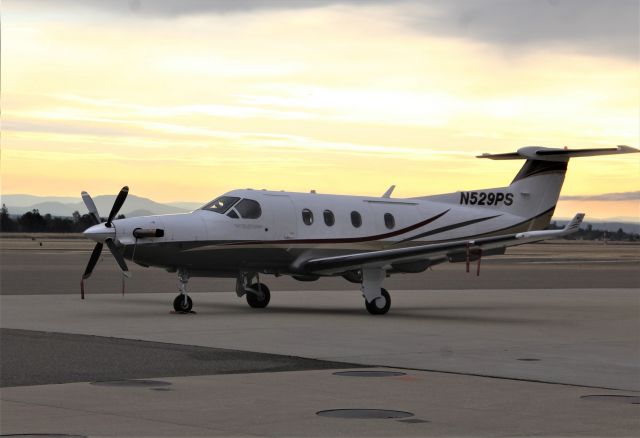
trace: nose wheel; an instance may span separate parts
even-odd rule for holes
[[[173,306],[175,311],[181,313],[188,313],[192,310],[193,304],[192,299],[186,295],[181,294],[176,296],[173,302]]]
[[[386,314],[389,310],[391,306],[391,300],[390,295],[385,288],[381,288],[380,292],[381,296],[370,302],[365,301],[365,305],[368,312],[373,315],[381,315]]]
[[[179,286],[180,294],[176,296],[173,302],[173,306],[174,310],[178,313],[190,313],[192,309],[193,305],[192,299],[188,296],[187,289],[187,284],[189,279],[189,275],[187,271],[183,269],[179,269],[178,274]]]

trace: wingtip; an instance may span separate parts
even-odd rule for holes
[[[619,151],[627,153],[635,153],[640,152],[640,149],[625,145],[618,145],[617,147]]]

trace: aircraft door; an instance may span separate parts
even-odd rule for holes
[[[271,216],[271,223],[269,231],[269,236],[274,240],[292,240],[296,238],[297,234],[297,226],[295,206],[288,195],[283,194],[281,195],[267,195],[262,198],[268,206],[269,212]]]

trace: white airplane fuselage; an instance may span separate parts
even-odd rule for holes
[[[260,205],[261,213],[258,218],[229,217],[229,210],[223,214],[204,209],[196,210],[190,213],[151,216],[113,220],[116,241],[124,247],[124,257],[144,266],[156,266],[171,269],[187,268],[191,276],[216,276],[235,277],[240,270],[249,270],[277,274],[297,274],[295,261],[304,258],[327,256],[424,244],[503,233],[508,233],[538,229],[536,223],[548,224],[555,204],[544,206],[534,217],[524,217],[495,209],[512,206],[520,194],[501,189],[464,192],[421,198],[384,198],[256,190],[235,190],[222,195],[235,198],[255,200]],[[134,238],[135,229],[161,229],[164,233],[162,237]],[[469,205],[473,193],[483,193],[492,199],[491,205]],[[310,226],[305,223],[302,214],[303,210],[309,210],[313,218]]]

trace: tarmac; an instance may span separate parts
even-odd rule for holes
[[[44,242],[0,239],[2,263],[0,338],[2,357],[0,361],[1,434],[59,434],[89,436],[420,436],[636,436],[640,435],[640,246],[573,244],[524,245],[508,256],[483,261],[481,277],[465,273],[464,264],[442,265],[424,273],[392,278],[385,284],[393,296],[390,314],[375,317],[366,312],[357,286],[337,278],[308,283],[264,277],[273,295],[268,309],[252,309],[233,293],[231,280],[195,279],[190,283],[195,313],[178,315],[171,311],[176,275],[137,267],[122,297],[120,278],[112,261],[106,256],[87,285],[87,298],[80,301],[77,284],[90,250],[82,241]],[[341,371],[365,371],[365,377],[334,374]],[[388,376],[377,376],[369,371],[396,372]]]

